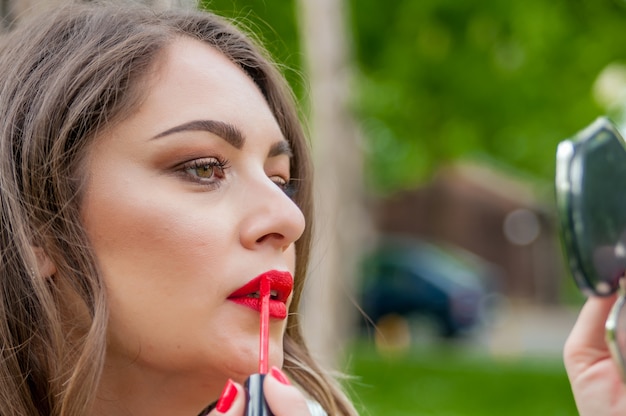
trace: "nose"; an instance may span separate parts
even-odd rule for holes
[[[240,239],[243,246],[249,249],[256,249],[269,246],[284,251],[301,236],[305,228],[305,221],[303,213],[293,200],[289,197],[275,184],[268,177],[251,186],[245,194],[244,203],[247,207],[246,214],[240,229]]]

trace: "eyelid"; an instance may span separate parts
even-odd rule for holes
[[[268,177],[291,198],[293,192],[289,191],[293,186],[293,179],[291,176],[293,165],[293,157],[290,152],[282,152],[274,154],[270,151],[270,155],[267,159],[265,169]],[[275,145],[276,150],[283,147]]]
[[[179,166],[176,170],[188,180],[201,185],[210,187],[211,189],[218,187],[225,178],[226,174],[226,170],[231,167],[227,159],[215,156],[207,157],[194,159],[179,165]],[[204,178],[198,175],[194,175],[190,172],[191,170],[210,167],[211,171],[211,176],[208,178]]]

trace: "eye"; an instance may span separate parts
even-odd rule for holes
[[[269,178],[291,199],[295,196],[296,190],[295,181],[286,179],[280,176],[273,176]]]
[[[207,185],[218,185],[220,180],[225,179],[225,171],[229,168],[228,161],[213,157],[205,158],[193,160],[185,164],[181,167],[180,171],[184,173],[186,177],[195,182]]]

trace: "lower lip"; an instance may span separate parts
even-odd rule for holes
[[[269,306],[269,313],[271,318],[280,319],[285,319],[287,316],[287,311],[286,304],[283,302],[270,299]],[[229,298],[228,300],[237,304],[250,308],[259,312],[261,311],[261,298],[243,297],[238,297],[236,298]]]

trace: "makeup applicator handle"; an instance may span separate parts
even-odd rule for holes
[[[244,382],[244,387],[246,391],[246,408],[244,414],[246,416],[274,416],[266,402],[263,390],[263,381],[266,375],[257,373],[252,375]]]
[[[263,390],[263,382],[268,370],[269,332],[269,307],[271,287],[269,280],[265,276],[260,283],[260,334],[259,357],[259,373],[253,374],[245,381],[244,386],[247,395],[245,416],[273,416],[266,402]]]

